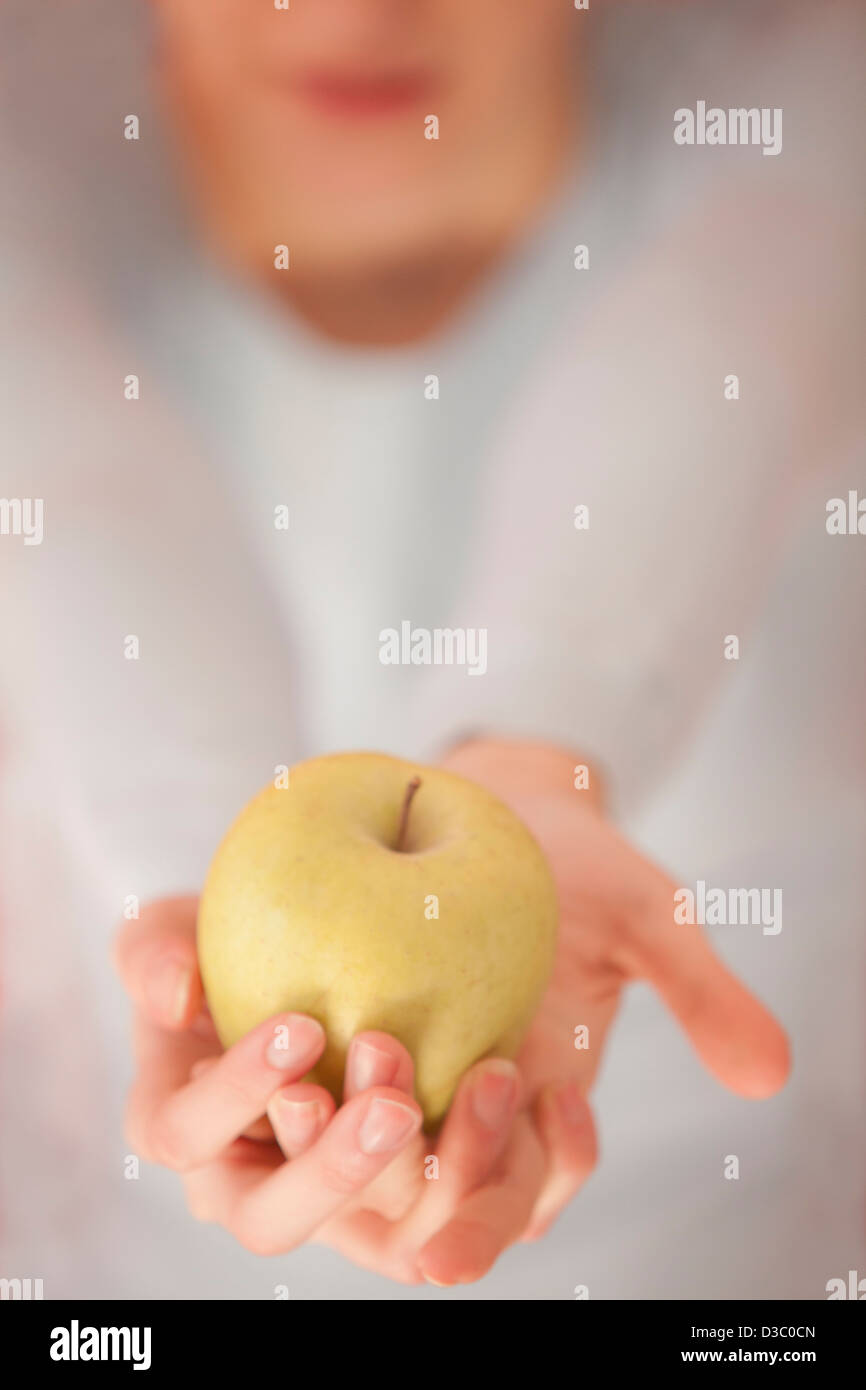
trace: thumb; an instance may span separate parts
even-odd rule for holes
[[[176,897],[143,905],[139,919],[124,921],[115,939],[113,953],[114,963],[127,992],[149,1019],[163,1027],[175,1029],[187,1027],[201,1009],[203,994],[197,963],[195,936],[197,899],[193,897]]]
[[[790,1050],[786,1034],[774,1017],[720,960],[697,925],[678,923],[674,917],[674,883],[653,869],[649,893],[632,911],[627,922],[624,966],[628,974],[651,983],[680,1024],[705,1066],[721,1083],[741,1095],[756,1099],[772,1096],[785,1084],[790,1068]]]

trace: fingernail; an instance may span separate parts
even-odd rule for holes
[[[284,1070],[295,1067],[320,1050],[324,1037],[324,1031],[317,1021],[304,1015],[292,1015],[285,1023],[278,1026],[266,1049],[266,1059],[269,1065],[280,1070]]]
[[[280,1133],[291,1147],[305,1147],[318,1132],[322,1125],[323,1109],[321,1103],[316,1100],[301,1101],[278,1096],[274,1100],[278,1106]]]
[[[371,1102],[358,1133],[360,1149],[366,1154],[373,1155],[390,1151],[398,1147],[420,1125],[420,1116],[412,1109],[396,1101],[377,1097]]]
[[[490,1129],[498,1129],[504,1125],[509,1115],[515,1098],[517,1082],[517,1070],[512,1062],[502,1059],[497,1059],[486,1064],[483,1071],[475,1080],[472,1087],[471,1099],[473,1112],[480,1123]]]
[[[585,1123],[587,1115],[587,1105],[576,1083],[572,1082],[562,1087],[557,1093],[556,1102],[561,1119],[570,1128],[578,1128]]]
[[[194,976],[192,965],[175,960],[166,962],[162,962],[154,971],[150,979],[148,991],[151,1002],[160,1017],[169,1023],[180,1024],[185,1018],[189,1007]]]
[[[385,1052],[363,1039],[357,1039],[352,1042],[349,1053],[348,1066],[351,1088],[357,1091],[362,1091],[376,1085],[391,1085],[399,1068],[399,1059]]]

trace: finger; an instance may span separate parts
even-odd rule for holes
[[[257,1119],[262,1116],[273,1093],[288,1081],[300,1080],[321,1056],[325,1045],[325,1033],[318,1021],[299,1014],[283,1014],[262,1024],[224,1053],[215,1065],[162,1100],[145,1126],[146,1149],[158,1162],[181,1171],[207,1163]]]
[[[415,1138],[398,1152],[391,1163],[364,1188],[362,1196],[354,1203],[362,1202],[365,1209],[374,1210],[390,1223],[402,1220],[417,1204],[428,1183],[426,1175],[430,1158],[431,1140],[422,1130],[416,1134]],[[340,1212],[340,1220],[345,1219],[345,1212]]]
[[[737,1093],[755,1099],[769,1097],[782,1087],[790,1070],[790,1053],[786,1034],[774,1017],[717,957],[698,926],[675,922],[674,885],[662,875],[657,876],[649,893],[627,923],[625,956],[629,973],[647,978],[679,1021],[705,1066],[725,1085]]]
[[[350,1044],[345,1071],[343,1100],[347,1100],[367,1089],[377,1086],[389,1086],[412,1094],[414,1078],[414,1066],[410,1054],[400,1042],[386,1033],[377,1031],[366,1031],[355,1036]]]
[[[404,1239],[402,1227],[364,1205],[359,1210],[337,1215],[333,1220],[324,1224],[316,1233],[316,1242],[324,1244],[337,1251],[354,1264],[396,1282],[417,1285],[423,1281],[416,1262],[415,1249],[410,1240]]]
[[[345,1101],[374,1086],[389,1086],[412,1093],[414,1070],[412,1059],[403,1045],[386,1033],[372,1031],[356,1035],[350,1046],[347,1058],[344,1087]],[[334,1114],[336,1106],[329,1092],[320,1087],[307,1084],[284,1088],[273,1097],[267,1110],[278,1142],[287,1157],[297,1157],[312,1146]]]
[[[412,1139],[422,1125],[422,1112],[415,1101],[395,1089],[377,1088],[355,1098],[339,1109],[317,1143],[293,1162],[284,1164],[264,1182],[251,1184],[232,1215],[230,1228],[244,1247],[262,1254],[277,1254],[295,1247],[357,1195]]]
[[[201,1058],[194,1062],[189,1073],[189,1080],[195,1080],[202,1076],[218,1063],[219,1059],[219,1054]]]
[[[461,1199],[486,1180],[505,1150],[519,1101],[519,1074],[514,1062],[504,1059],[487,1059],[473,1066],[462,1079],[443,1126],[436,1148],[436,1178],[427,1183],[423,1199],[407,1222],[416,1247],[423,1244],[450,1219]]]
[[[151,1158],[149,1134],[152,1118],[171,1095],[189,1082],[192,1068],[198,1061],[212,1058],[215,1042],[201,1038],[194,1028],[171,1033],[137,1010],[133,1020],[133,1047],[137,1063],[137,1073],[128,1097],[125,1128],[128,1141],[134,1152],[146,1159]]]
[[[473,1189],[485,1178],[503,1153],[519,1103],[519,1076],[517,1066],[508,1059],[493,1058],[482,1061],[468,1071],[462,1080],[445,1121],[437,1148],[439,1163],[439,1191],[448,1193],[450,1199],[458,1199]]]
[[[484,1276],[505,1248],[519,1238],[529,1219],[544,1177],[545,1163],[542,1147],[528,1118],[523,1114],[515,1124],[497,1180],[485,1185],[468,1196],[460,1203],[453,1217],[419,1252],[418,1268],[428,1282],[441,1286],[473,1282]]]
[[[254,1121],[244,1129],[242,1137],[258,1142],[274,1142],[275,1136],[269,1117],[265,1115]],[[194,1080],[203,1075],[213,1067],[219,1060],[219,1054],[202,1058],[194,1063],[190,1070],[189,1079]]]
[[[189,1211],[197,1220],[228,1225],[247,1192],[270,1177],[283,1164],[274,1145],[269,1151],[239,1142],[215,1162],[184,1175],[182,1179]],[[373,1211],[361,1210],[345,1217],[338,1214],[315,1232],[315,1240],[331,1247],[359,1266],[398,1282],[417,1284],[421,1281],[412,1250],[390,1248],[393,1224]]]
[[[389,1034],[378,1031],[366,1031],[355,1036],[349,1048],[344,1079],[344,1101],[373,1087],[387,1085],[412,1095],[414,1087],[414,1064],[410,1054],[400,1042]],[[365,1200],[391,1220],[401,1218],[412,1204],[421,1183],[423,1135],[419,1135],[415,1142],[402,1150],[385,1172],[365,1189]]]
[[[547,1086],[537,1097],[534,1109],[536,1128],[543,1145],[547,1162],[546,1178],[532,1211],[526,1230],[521,1235],[525,1241],[538,1239],[546,1232],[583,1184],[596,1165],[598,1152],[596,1132],[590,1108],[575,1082],[568,1082],[564,1086]]]
[[[267,1116],[263,1116],[246,1127],[239,1137],[259,1143],[275,1143],[275,1135],[271,1121]]]
[[[314,1145],[335,1113],[336,1105],[330,1093],[322,1087],[308,1083],[300,1083],[279,1089],[272,1097],[268,1105],[268,1117],[278,1144],[287,1158],[296,1158]]]
[[[244,1137],[255,1139],[273,1139],[273,1131],[267,1116],[262,1116],[244,1130]],[[194,1081],[212,1069],[220,1060],[221,1052],[200,1058],[194,1062],[189,1072],[189,1081]]]
[[[198,968],[195,943],[196,898],[188,897],[169,899],[145,905],[139,919],[124,922],[115,939],[113,953],[115,965],[126,989],[139,1009],[155,1022],[166,1028],[179,1029],[187,1027],[203,1007],[203,994]]]
[[[184,1193],[190,1211],[195,1220],[227,1226],[233,1212],[251,1186],[262,1183],[284,1164],[285,1160],[276,1145],[264,1146],[239,1140],[214,1161],[182,1174]]]

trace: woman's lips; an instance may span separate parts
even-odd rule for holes
[[[417,106],[432,94],[433,84],[428,76],[418,72],[381,75],[360,75],[319,72],[297,79],[292,85],[302,97],[324,114],[340,118],[373,118],[401,114]]]

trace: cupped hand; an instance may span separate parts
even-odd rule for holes
[[[326,1243],[364,1267],[401,1282],[450,1284],[478,1279],[526,1227],[546,1179],[545,1123],[533,1123],[522,1107],[522,1083],[515,1063],[491,1057],[467,1071],[436,1141],[421,1132],[422,1112],[413,1098],[413,1061],[399,1041],[381,1032],[360,1033],[349,1048],[341,1106],[323,1088],[302,1080],[320,1058],[326,1038],[314,1019],[288,1012],[266,1021],[223,1053],[204,1002],[195,949],[196,899],[178,898],[146,905],[139,920],[125,923],[116,941],[116,964],[134,1004],[134,1039],[138,1073],[128,1105],[128,1138],[138,1154],[180,1173],[193,1216],[225,1226],[248,1250],[265,1255],[283,1253],[307,1241]],[[569,1168],[575,1182],[592,1168],[595,1142],[586,1104],[577,1096]]]

